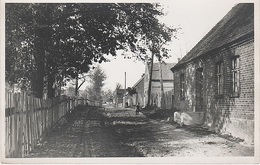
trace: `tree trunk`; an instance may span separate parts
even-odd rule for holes
[[[50,72],[49,74],[48,72],[48,76],[47,89],[47,94],[48,98],[54,98],[55,96],[55,88],[53,88],[53,86],[55,82],[55,78],[54,74]]]
[[[75,91],[75,95],[77,98],[78,94],[78,78],[79,80],[78,75],[78,71],[76,77]]]
[[[147,105],[145,106],[149,106],[150,104],[151,96],[151,92],[152,78],[153,65],[154,53],[152,53],[151,62],[151,66],[149,76],[149,82],[147,94],[148,94],[147,98],[148,100],[147,101]],[[148,67],[149,69],[149,64]]]
[[[43,96],[44,83],[45,69],[45,62],[46,56],[45,47],[47,44],[47,38],[48,38],[45,32],[46,32],[46,30],[42,28],[39,28],[35,30],[35,36],[36,34],[35,41],[35,56],[34,54],[36,68],[33,74],[32,83],[32,91],[35,97],[38,98],[42,98]]]
[[[161,105],[161,109],[165,109],[165,99],[163,85],[163,80],[162,69],[162,65],[161,67],[162,63],[160,57],[159,59],[159,63],[160,77],[160,81],[161,95],[160,101]]]

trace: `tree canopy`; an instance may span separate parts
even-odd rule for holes
[[[32,90],[32,93],[38,97],[42,97],[45,87],[48,92],[48,97],[55,97],[55,87],[64,85],[68,80],[77,78],[79,74],[86,73],[90,70],[93,63],[101,63],[107,61],[107,55],[117,56],[117,50],[128,50],[135,53],[136,58],[143,59],[147,51],[152,51],[158,55],[168,57],[167,53],[161,53],[159,52],[163,50],[167,52],[166,48],[161,48],[161,44],[171,40],[173,34],[177,29],[170,28],[159,22],[157,17],[163,15],[159,4],[141,3],[6,3],[6,29],[6,81],[11,84],[19,83],[26,89]]]

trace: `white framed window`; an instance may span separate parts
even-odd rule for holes
[[[239,79],[240,75],[239,69],[240,67],[240,60],[239,56],[234,56],[233,58],[232,56],[231,63],[232,81],[232,93],[234,94],[238,94],[240,90],[240,83]]]
[[[221,61],[216,64],[217,72],[217,94],[223,95],[221,94],[223,94],[223,61]]]
[[[185,98],[185,94],[184,89],[185,81],[184,74],[181,74],[180,77],[180,99],[184,99]]]

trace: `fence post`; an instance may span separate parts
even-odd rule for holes
[[[14,100],[13,98],[14,104],[14,115],[13,113],[14,119],[14,129],[13,140],[14,148],[13,153],[15,157],[17,157],[17,153],[16,148],[18,148],[18,140],[17,142],[18,136],[17,130],[18,122],[18,117],[17,113],[18,111],[18,107],[19,97],[17,95],[19,94],[15,93],[14,96]]]
[[[19,125],[18,132],[18,144],[17,155],[20,159],[22,157],[22,153],[23,143],[22,144],[23,136],[23,129],[22,131],[23,127],[23,104],[24,100],[23,95],[24,97],[23,93],[22,96],[19,92],[19,95],[18,95],[20,99],[19,102],[18,107],[20,108],[18,109],[19,115],[18,113],[19,117],[19,121],[18,124],[19,122],[18,127]]]

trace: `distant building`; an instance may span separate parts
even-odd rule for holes
[[[155,104],[160,107],[160,100],[159,102],[161,95],[160,76],[160,74],[159,63],[154,63],[153,65],[151,85],[151,98],[150,103],[151,105]],[[174,63],[162,63],[162,72],[163,86],[164,92],[166,92],[172,90],[173,90],[173,75],[171,71],[171,68],[176,64]],[[148,100],[148,90],[149,86],[150,72],[151,67],[150,63],[147,63],[145,67],[144,84],[144,105],[146,105]]]
[[[214,26],[198,44],[171,69],[174,74],[174,102],[173,106],[181,112],[185,112],[186,118],[183,122],[188,125],[197,124],[205,124],[217,132],[226,133],[244,139],[249,142],[253,142],[254,128],[254,4],[248,3],[244,4],[239,4],[232,8],[223,19]]]
[[[115,107],[123,107],[123,98],[125,91],[124,89],[117,89],[114,96],[114,101]]]
[[[139,105],[141,106],[144,106],[144,75],[142,75],[142,76],[133,86],[134,89],[136,89],[136,94],[133,95],[133,104],[136,105],[139,101]]]
[[[130,96],[128,92],[126,94],[126,100],[129,106],[133,106],[137,105],[138,101],[140,106],[144,106],[144,73],[139,80],[132,86],[132,89],[135,89],[136,93],[131,96]]]

